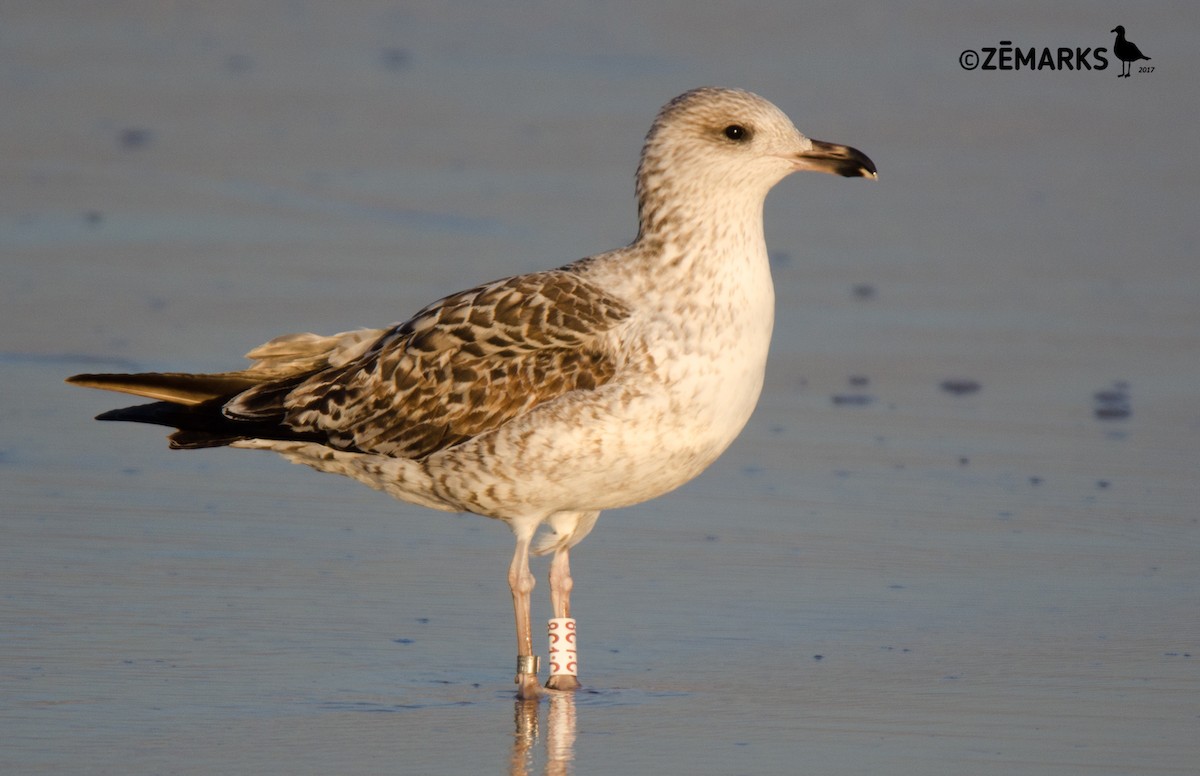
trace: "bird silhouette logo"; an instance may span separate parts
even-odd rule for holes
[[[1122,72],[1118,77],[1129,78],[1132,64],[1140,60],[1150,60],[1151,58],[1143,54],[1137,45],[1125,39],[1125,29],[1121,24],[1109,31],[1116,34],[1113,50],[1114,55],[1122,61]]]

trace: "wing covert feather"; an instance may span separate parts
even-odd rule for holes
[[[260,418],[275,416],[295,431],[324,433],[333,447],[417,459],[494,429],[538,405],[573,390],[593,390],[612,378],[616,365],[604,346],[602,334],[629,316],[627,305],[567,270],[555,270],[496,281],[456,294],[421,310],[412,319],[383,332],[357,359],[297,379],[272,382],[244,393],[225,408],[231,417]]]

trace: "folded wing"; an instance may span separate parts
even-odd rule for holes
[[[180,429],[170,437],[174,447],[207,447],[253,438],[317,441],[333,448],[418,459],[497,428],[537,406],[571,391],[593,390],[611,379],[617,368],[606,345],[606,332],[629,316],[625,305],[568,270],[554,270],[501,280],[453,295],[423,309],[409,321],[385,330],[363,330],[327,337],[301,333],[278,338],[247,354],[257,362],[245,371],[210,375],[164,374],[122,375],[80,375],[69,379],[77,384],[143,395],[163,401],[106,413],[100,418],[155,423]]]

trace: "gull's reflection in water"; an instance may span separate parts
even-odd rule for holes
[[[545,738],[546,760],[544,772],[547,776],[559,776],[571,773],[576,735],[576,712],[574,692],[547,691],[548,702],[546,706],[546,733]],[[530,776],[535,757],[536,746],[539,736],[539,707],[544,706],[536,700],[516,700],[514,704],[514,717],[515,729],[509,771],[511,776]]]

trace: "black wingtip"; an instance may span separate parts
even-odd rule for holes
[[[187,415],[186,410],[177,405],[167,402],[154,402],[146,404],[136,405],[113,409],[95,416],[95,420],[106,421],[121,421],[145,423],[170,426],[175,426],[179,420]]]

